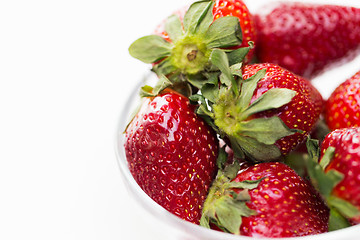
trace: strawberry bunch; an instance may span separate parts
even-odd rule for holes
[[[147,195],[168,211],[187,221],[222,232],[255,237],[292,237],[318,234],[343,228],[360,223],[360,184],[358,176],[360,172],[360,117],[359,72],[338,87],[328,100],[324,99],[309,79],[336,61],[356,52],[360,45],[360,10],[355,8],[330,5],[316,5],[296,3],[282,3],[279,7],[273,6],[267,15],[251,14],[242,0],[201,0],[175,12],[155,29],[154,34],[137,39],[129,48],[130,55],[152,66],[152,71],[159,77],[155,86],[144,85],[140,92],[142,100],[138,109],[126,128],[124,146],[129,169],[135,180]],[[299,149],[304,149],[300,156],[289,161]]]

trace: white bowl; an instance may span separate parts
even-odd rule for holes
[[[140,99],[138,95],[140,87],[146,82],[152,85],[156,80],[153,75],[146,75],[133,90],[127,89],[129,92],[127,100],[123,104],[117,128],[116,139],[116,154],[122,177],[130,195],[137,204],[143,217],[141,222],[148,224],[147,228],[157,229],[155,236],[148,236],[152,239],[162,240],[248,240],[253,238],[242,236],[238,236],[207,229],[188,222],[181,219],[170,213],[153,201],[150,197],[146,195],[138,185],[129,171],[124,150],[124,135],[123,133],[131,115]],[[360,56],[354,60],[342,66],[327,72],[312,80],[312,82],[322,94],[325,99],[328,98],[332,91],[342,82],[360,70]],[[316,235],[294,238],[290,239],[295,240],[360,240],[360,225],[332,232]],[[335,0],[318,0],[317,3],[342,4],[351,5],[360,7],[360,1],[354,0],[343,1]],[[247,1],[245,0],[250,10],[254,10],[261,5],[268,2],[267,0]],[[312,0],[303,0],[307,2]],[[153,232],[148,234],[155,234]]]
[[[156,229],[161,229],[161,234],[164,238],[160,237],[156,239],[173,240],[244,240],[255,239],[243,236],[237,236],[212,230],[209,230],[197,225],[188,222],[181,219],[167,211],[155,202],[139,187],[129,170],[124,150],[124,135],[123,133],[132,113],[140,99],[138,95],[140,88],[146,81],[148,85],[155,81],[156,77],[153,75],[147,75],[131,92],[127,100],[123,105],[119,121],[116,137],[116,149],[118,162],[121,172],[122,177],[129,193],[143,211],[144,217],[142,220],[146,219],[148,224]],[[360,240],[360,225],[328,233],[317,235],[295,238],[298,240]]]

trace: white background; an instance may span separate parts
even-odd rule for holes
[[[159,0],[118,1],[106,0],[82,0],[40,1],[10,0],[12,1],[0,1],[0,239],[38,239],[158,239],[151,228],[147,226],[138,207],[128,195],[121,178],[115,155],[115,134],[117,122],[123,104],[131,89],[150,67],[128,56],[127,49],[131,42],[140,37],[151,33],[157,24],[174,10],[191,1]],[[320,90],[327,93],[334,88],[336,81],[341,81],[355,73],[354,66],[360,66],[359,61],[350,64],[351,71],[338,71],[329,73],[320,80],[315,81],[316,85],[326,89]],[[265,1],[248,1],[249,7],[252,10]],[[347,5],[357,1],[346,1]]]

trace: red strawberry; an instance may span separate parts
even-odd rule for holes
[[[251,16],[245,5],[241,0],[237,0],[233,3],[222,1],[217,1],[210,0],[206,1],[200,1],[193,3],[183,17],[181,10],[168,18],[164,24],[164,31],[158,30],[158,32],[167,32],[160,36],[156,34],[143,37],[137,40],[130,46],[129,51],[132,56],[146,63],[155,63],[152,70],[159,75],[165,75],[173,82],[192,80],[206,79],[208,73],[213,71],[210,57],[212,50],[220,48],[235,51],[243,44],[249,47],[248,40],[254,40],[254,29],[252,23]]]
[[[324,112],[326,122],[331,130],[336,130],[334,129],[356,126],[360,126],[360,71],[353,76],[349,79],[344,82],[337,87],[326,102],[325,113]]]
[[[218,152],[218,141],[212,129],[199,117],[194,112],[195,106],[191,104],[187,98],[175,92],[164,92],[157,96],[145,98],[138,113],[126,129],[125,141],[125,151],[130,171],[138,184],[153,200],[169,211],[186,220],[195,223],[199,222],[202,205],[215,174],[216,168],[216,160]]]
[[[201,104],[197,113],[205,116],[213,120],[213,127],[226,142],[231,145],[236,156],[240,158],[247,157],[258,162],[278,159],[294,149],[305,140],[315,126],[322,110],[322,98],[320,94],[310,82],[274,64],[263,64],[245,65],[242,69],[239,63],[231,64],[231,58],[221,50],[214,50],[211,55],[212,64],[218,67],[222,72],[220,76],[216,73],[209,75],[209,79],[197,85],[202,93],[191,97],[192,100],[200,100]],[[219,82],[215,81],[219,78]]]
[[[219,174],[212,187],[208,197],[204,205],[201,224],[206,227],[210,227],[209,221],[217,225],[218,229],[232,233],[255,237],[269,237],[273,238],[302,236],[322,233],[327,232],[328,228],[329,210],[312,186],[295,173],[292,169],[282,163],[277,162],[273,163],[270,162],[257,164],[239,172],[235,178],[231,181],[224,175]]]
[[[319,118],[322,108],[322,98],[319,92],[312,86],[310,82],[274,64],[257,64],[244,66],[242,70],[237,68],[236,64],[228,68],[222,67],[227,61],[225,53],[213,50],[212,58],[214,65],[221,67],[222,74],[220,78],[221,86],[215,85],[211,86],[208,82],[201,90],[204,96],[211,104],[205,108],[200,108],[199,114],[204,113],[214,120],[215,129],[231,146],[238,157],[242,158],[246,156],[256,161],[267,161],[277,159],[287,154],[304,141],[314,127]],[[206,112],[210,107],[211,113]]]
[[[246,5],[242,0],[214,0],[215,3],[213,7],[213,16],[214,20],[215,20],[221,17],[229,16],[233,16],[239,18],[240,24],[242,30],[243,40],[242,44],[238,46],[234,46],[233,49],[236,49],[240,47],[249,47],[248,41],[256,43],[256,38],[255,27],[252,14],[251,14]],[[171,41],[167,33],[166,34],[164,23],[156,29],[155,33],[161,35],[166,41]],[[183,21],[187,8],[182,8],[174,13]],[[245,62],[249,62],[254,54],[254,49],[252,49],[247,56]]]
[[[331,193],[332,196],[345,201],[353,205],[354,209],[349,211],[353,216],[344,216],[350,218],[351,222],[356,224],[360,224],[360,147],[360,127],[355,127],[353,128],[344,128],[335,130],[326,136],[321,146],[321,160],[322,162],[326,151],[330,147],[334,148],[333,156],[325,169],[326,173],[334,170],[342,174],[342,179],[336,184]],[[336,207],[340,207],[337,204]]]
[[[360,49],[360,9],[351,7],[328,5],[322,5],[298,3],[281,3],[265,14],[260,14],[255,17],[256,29],[258,34],[257,49],[257,54],[259,61],[276,63],[295,73],[310,79],[334,63],[340,63],[340,59],[352,59]]]
[[[257,113],[254,117],[257,118],[270,117],[276,115],[291,129],[298,129],[303,131],[302,135],[299,133],[280,139],[276,144],[281,151],[283,155],[285,155],[295,148],[306,139],[306,137],[314,128],[319,119],[322,108],[323,101],[320,94],[310,82],[300,77],[293,74],[285,69],[273,64],[257,64],[253,65],[244,66],[243,75],[244,81],[261,69],[266,69],[267,73],[263,79],[259,81],[257,88],[254,93],[252,100],[253,101],[258,98],[271,88],[281,88],[290,89],[297,92],[296,94],[289,103],[275,110]]]

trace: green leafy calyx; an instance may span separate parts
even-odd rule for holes
[[[256,113],[279,108],[289,103],[296,94],[296,92],[292,90],[284,88],[276,88],[270,89],[258,98],[253,101],[253,96],[259,81],[265,77],[266,69],[259,70],[256,74],[245,80],[242,78],[241,63],[236,60],[238,56],[233,54],[237,52],[241,56],[245,56],[246,52],[250,50],[251,46],[228,54],[219,49],[213,50],[210,57],[211,63],[221,71],[215,77],[211,77],[200,87],[203,98],[209,101],[201,101],[206,107],[200,105],[198,114],[206,113],[207,117],[212,119],[218,133],[224,138],[229,140],[236,156],[242,158],[246,156],[255,161],[267,161],[276,159],[281,157],[281,150],[274,144],[280,139],[298,132],[297,130],[289,129],[279,117],[275,116],[268,118],[254,118]]]
[[[211,68],[210,57],[212,50],[219,48],[227,48],[240,45],[242,41],[242,34],[239,19],[235,17],[230,16],[219,18],[214,21],[212,12],[214,1],[208,0],[193,3],[184,16],[183,22],[175,15],[170,16],[165,23],[165,30],[171,41],[164,40],[161,36],[153,35],[143,37],[135,41],[129,48],[129,53],[134,57],[146,63],[157,63],[153,69],[157,74],[170,75],[175,77],[180,74],[186,76],[201,73]]]
[[[207,68],[209,56],[210,56],[211,52],[204,43],[195,37],[188,36],[183,38],[177,42],[177,44],[173,47],[171,55],[167,61],[170,61],[171,65],[173,65],[177,69],[184,73],[191,74],[195,74]]]
[[[239,235],[240,233],[240,228],[242,221],[242,217],[247,217],[255,214],[257,212],[247,207],[246,202],[250,201],[251,199],[248,191],[257,187],[261,180],[253,181],[248,180],[240,182],[231,181],[231,178],[227,177],[226,168],[224,171],[220,170],[210,190],[207,198],[204,204],[200,225],[207,228],[210,228],[210,223],[214,224],[224,231],[227,232]],[[234,165],[230,165],[229,168],[233,168]]]

